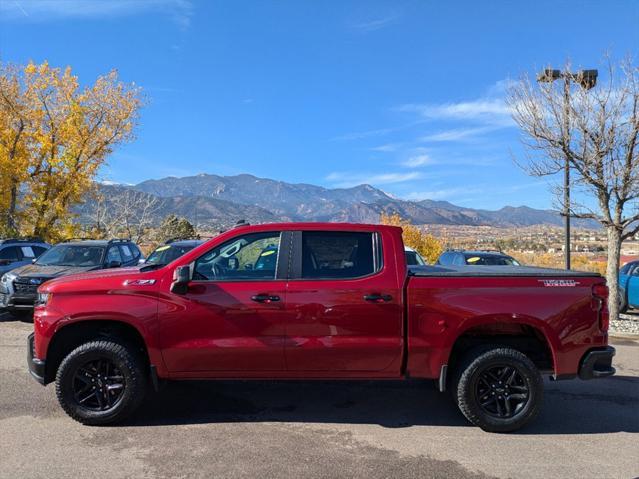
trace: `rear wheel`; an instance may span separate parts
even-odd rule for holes
[[[67,414],[78,422],[89,425],[102,425],[121,421],[130,415],[139,405],[143,399],[146,391],[147,378],[144,372],[143,360],[128,347],[111,341],[103,340],[83,344],[68,354],[59,367],[56,377],[56,393],[60,404]]]
[[[535,418],[540,410],[543,393],[543,380],[537,368],[527,356],[516,350],[506,347],[494,346],[480,348],[472,351],[464,357],[456,372],[453,392],[458,406],[466,418],[472,423],[489,432],[507,432],[519,429]]]

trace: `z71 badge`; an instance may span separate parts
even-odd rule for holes
[[[545,279],[543,280],[538,280],[546,287],[574,287],[579,285],[580,283],[578,281],[572,280],[557,280]]]
[[[155,284],[156,280],[152,279],[137,279],[133,280],[126,280],[123,285],[142,286],[149,286]]]

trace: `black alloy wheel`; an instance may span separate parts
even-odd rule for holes
[[[73,384],[74,398],[78,405],[83,407],[92,411],[105,411],[116,406],[123,396],[126,386],[126,381],[124,376],[117,366],[108,359],[101,359],[90,361],[77,369],[73,378]]]
[[[56,395],[61,406],[70,417],[83,424],[92,425],[103,425],[121,422],[133,413],[143,401],[148,385],[148,360],[140,349],[129,344],[116,342],[110,339],[99,339],[82,344],[68,354],[63,360],[56,373]]]
[[[543,396],[543,381],[540,371],[527,355],[507,346],[486,344],[467,351],[457,364],[451,382],[451,389],[455,400],[460,410],[470,422],[486,431],[493,432],[509,432],[517,430],[529,423],[538,415],[541,408]]]
[[[515,367],[506,365],[502,366],[493,366],[486,369],[479,374],[475,387],[475,396],[478,403],[484,412],[492,416],[505,419],[514,417],[524,408],[530,399],[529,388],[525,378]]]

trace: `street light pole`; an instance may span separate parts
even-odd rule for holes
[[[565,230],[564,246],[565,252],[565,270],[571,270],[571,220],[570,209],[571,205],[570,200],[570,164],[568,156],[566,154],[564,169],[564,202]],[[564,138],[569,137],[570,125],[570,77],[564,74]]]
[[[570,140],[570,82],[572,81],[578,84],[584,89],[589,90],[595,86],[598,74],[598,70],[581,70],[576,73],[564,72],[560,70],[546,69],[537,77],[537,82],[552,82],[560,78],[564,80],[563,103],[564,110],[563,127],[564,131],[562,135],[564,139]],[[571,270],[571,224],[570,174],[570,159],[566,154],[564,167],[563,210],[563,214],[565,218],[565,240],[564,245],[565,265],[565,269]]]

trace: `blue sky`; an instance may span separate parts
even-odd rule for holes
[[[0,60],[7,62],[47,61],[56,66],[70,65],[84,83],[115,67],[123,80],[141,85],[150,101],[142,112],[136,141],[117,149],[100,175],[104,179],[129,183],[172,175],[183,176],[204,172],[225,175],[246,173],[292,182],[304,182],[339,188],[366,182],[404,199],[442,199],[466,206],[496,209],[507,204],[551,207],[548,183],[529,178],[512,160],[523,155],[518,134],[502,101],[507,80],[570,60],[575,67],[598,68],[606,51],[618,57],[639,52],[639,2],[635,1],[382,1],[318,1],[60,0],[56,1],[0,0]]]

